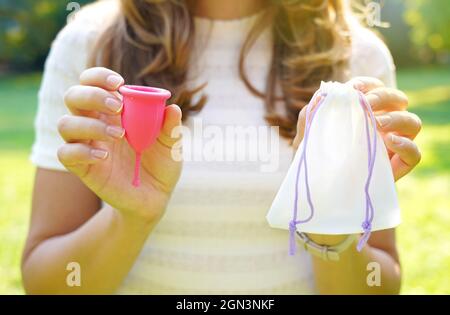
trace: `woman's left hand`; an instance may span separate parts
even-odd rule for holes
[[[379,130],[384,140],[390,159],[395,180],[399,179],[408,173],[419,163],[421,156],[420,150],[414,140],[421,129],[421,121],[417,115],[407,111],[408,99],[404,92],[399,90],[385,87],[383,83],[379,80],[371,77],[356,77],[349,82],[357,89],[364,93],[371,106],[376,118]],[[303,137],[303,133],[305,117],[305,110],[301,111],[297,127],[298,132],[293,145],[297,147]]]

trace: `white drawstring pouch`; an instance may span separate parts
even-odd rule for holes
[[[376,130],[375,118],[363,93],[355,89],[352,85],[335,82],[322,82],[307,108],[304,137],[298,148],[292,163],[266,217],[270,227],[289,230],[291,241],[291,253],[293,253],[295,244],[294,238],[296,231],[308,233],[325,234],[349,234],[364,233],[357,246],[360,251],[373,231],[392,228],[400,224],[400,213],[391,165],[382,139]]]

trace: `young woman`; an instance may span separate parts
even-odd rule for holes
[[[327,261],[303,251],[292,257],[287,254],[287,232],[269,228],[265,216],[301,139],[304,122],[304,107],[322,80],[349,80],[366,95],[375,113],[389,153],[395,180],[406,174],[420,161],[420,153],[413,140],[421,128],[420,119],[406,111],[407,97],[395,88],[395,73],[390,53],[380,39],[358,23],[344,0],[237,0],[221,1],[199,0],[112,0],[98,2],[83,8],[56,38],[47,61],[39,97],[39,110],[36,122],[37,135],[31,159],[37,166],[30,229],[22,264],[24,286],[28,293],[163,293],[170,294],[283,293],[298,294],[321,293],[398,293],[400,286],[400,266],[393,229],[373,232],[367,246],[358,254],[353,244],[341,252],[339,261]],[[172,158],[172,150],[180,150],[172,130],[181,123],[182,111],[185,125],[195,133],[196,118],[205,126],[265,127],[272,125],[280,127],[277,167],[270,172],[261,172],[261,161],[224,159],[183,161],[183,166]],[[117,89],[125,83],[165,87],[173,93],[172,104],[166,108],[164,125],[158,141],[143,155],[140,188],[131,186],[134,158],[120,125],[121,97]],[[378,261],[381,271],[381,284],[373,286],[367,284],[367,264]],[[308,235],[317,246],[340,244],[347,236]],[[69,262],[79,264],[80,286],[69,286],[65,280],[71,271]],[[183,137],[184,150],[201,153],[205,146],[188,146]],[[225,137],[223,145],[233,141]],[[258,150],[250,145],[245,149]]]

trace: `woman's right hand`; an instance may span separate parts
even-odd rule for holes
[[[80,85],[71,87],[65,94],[64,100],[71,114],[62,117],[58,124],[59,132],[66,143],[58,149],[58,158],[67,169],[76,175],[100,198],[111,206],[127,215],[136,216],[150,222],[157,221],[163,213],[171,193],[179,177],[181,170],[181,162],[173,160],[173,150],[180,150],[178,139],[171,137],[173,129],[181,124],[181,109],[176,105],[166,106],[164,124],[158,140],[147,150],[142,154],[141,169],[141,183],[139,187],[134,187],[131,183],[134,169],[134,152],[125,139],[120,117],[122,106],[122,98],[118,91],[119,87],[124,84],[123,77],[109,69],[96,67],[85,70],[80,77]]]

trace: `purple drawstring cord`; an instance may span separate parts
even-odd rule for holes
[[[295,238],[296,227],[298,224],[305,223],[311,220],[314,214],[314,207],[312,201],[308,177],[307,166],[306,151],[311,125],[316,113],[322,104],[327,94],[321,93],[319,89],[313,96],[307,107],[303,144],[303,149],[297,170],[296,179],[294,201],[293,218],[289,224],[290,239],[289,246],[289,254],[294,256],[296,247]],[[368,175],[365,186],[366,206],[365,219],[362,224],[362,227],[364,232],[357,245],[357,250],[361,251],[370,236],[372,227],[371,225],[374,215],[374,211],[369,191],[369,187],[373,172],[375,162],[377,142],[376,124],[374,115],[363,93],[359,92],[359,100],[365,114],[365,126],[368,149]],[[300,171],[303,164],[305,168],[305,185],[308,204],[310,208],[310,213],[309,217],[303,220],[297,220],[298,208],[298,199],[299,195],[298,188]],[[373,143],[370,138],[369,124],[367,114],[370,116],[373,129]],[[322,97],[318,102],[315,108],[311,111],[311,107],[318,94]]]
[[[363,93],[359,91],[359,97],[360,103],[363,108],[367,114],[365,114],[365,123],[366,135],[368,147],[368,175],[365,186],[366,204],[366,208],[365,219],[362,224],[363,232],[364,230],[363,236],[359,240],[357,246],[357,250],[359,253],[367,242],[371,234],[372,224],[374,213],[373,205],[370,197],[369,188],[370,183],[373,173],[376,155],[377,142],[377,138],[376,125],[374,114]],[[368,122],[367,113],[370,116],[373,129],[373,143],[370,139],[369,123]],[[372,142],[373,144],[373,149],[371,146]]]
[[[294,201],[294,209],[293,218],[290,222],[289,227],[290,235],[290,239],[289,254],[294,256],[296,247],[295,240],[296,225],[298,224],[307,222],[313,218],[314,212],[314,207],[312,201],[309,184],[307,168],[306,153],[306,147],[308,142],[311,125],[313,118],[314,120],[315,115],[322,104],[325,98],[326,94],[322,93],[320,95],[321,97],[311,115],[311,107],[314,101],[321,91],[319,89],[313,96],[309,104],[307,105],[305,122],[304,137],[303,151],[302,151],[296,175],[296,179]],[[299,178],[301,167],[304,162],[305,166],[305,184],[307,196],[307,200],[310,208],[310,215],[307,219],[303,220],[297,220],[298,198],[298,188]]]

